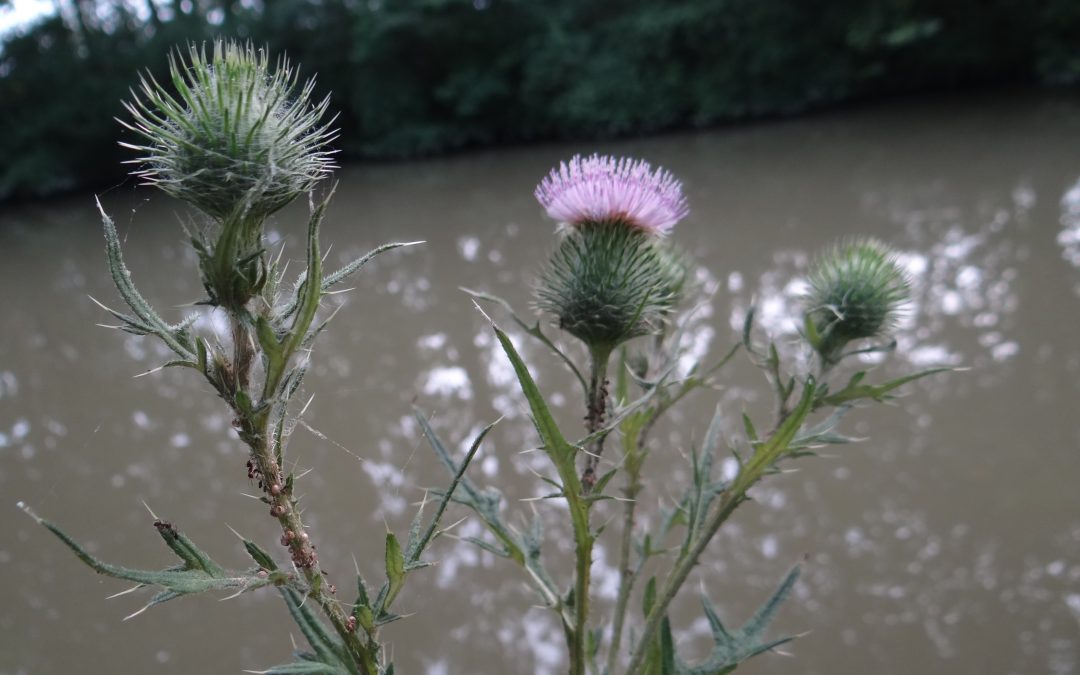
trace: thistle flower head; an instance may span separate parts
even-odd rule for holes
[[[534,194],[549,216],[557,221],[574,226],[601,223],[618,223],[656,235],[667,234],[689,211],[680,182],[660,167],[654,171],[647,161],[596,155],[589,157],[574,156],[569,163],[563,162],[538,184]]]
[[[143,154],[132,162],[142,166],[135,174],[219,220],[240,217],[257,222],[308,190],[333,167],[327,146],[336,133],[321,121],[329,100],[312,104],[313,79],[298,87],[298,75],[283,57],[272,67],[265,50],[230,42],[216,41],[208,58],[205,47],[190,46],[186,62],[182,56],[170,57],[170,71],[174,94],[150,77],[142,78],[141,96],[124,105],[134,119],[124,125],[144,138],[141,145],[124,144]]]
[[[629,228],[617,223],[598,223],[594,227],[570,228],[560,233],[561,241],[541,275],[535,290],[537,307],[555,318],[559,327],[581,340],[592,349],[609,351],[628,339],[659,332],[678,301],[686,269],[675,263],[663,243],[637,228]]]
[[[907,275],[896,262],[894,253],[883,244],[871,239],[844,242],[823,253],[812,265],[809,276],[810,289],[805,299],[808,324],[813,333],[811,341],[825,364],[830,365],[838,361],[845,346],[853,340],[878,337],[894,328],[902,306],[910,300],[910,285]]]

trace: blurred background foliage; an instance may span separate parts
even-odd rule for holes
[[[178,44],[224,36],[249,39],[302,64],[304,75],[318,74],[320,93],[332,93],[332,109],[340,111],[342,158],[406,158],[476,146],[550,139],[609,137],[795,113],[868,97],[991,84],[1071,85],[1080,81],[1080,3],[1075,0],[838,0],[822,3],[787,0],[299,0],[56,0],[57,14],[8,35],[0,48],[0,199],[37,197],[80,186],[102,187],[122,179],[119,115],[140,70],[164,76],[167,52]]]

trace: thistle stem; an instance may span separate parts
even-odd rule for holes
[[[623,490],[627,499],[623,507],[623,518],[620,547],[619,576],[619,588],[614,612],[612,634],[606,669],[607,673],[613,673],[617,663],[629,599],[637,576],[630,566],[630,562],[636,506],[636,495],[641,487],[635,476]]]
[[[606,377],[609,359],[612,351],[610,347],[603,346],[590,348],[590,375],[586,405],[587,409],[585,419],[587,432],[592,436],[603,428],[607,410],[608,387]],[[586,449],[585,467],[581,479],[582,486],[585,493],[590,492],[597,479],[596,471],[604,446],[606,434],[595,436]]]
[[[571,648],[571,675],[585,675],[586,671],[588,631],[589,594],[593,537],[589,534],[583,542],[579,540],[576,549],[575,602],[575,623]]]
[[[284,473],[278,463],[270,439],[271,401],[262,401],[254,410],[247,410],[230,400],[239,424],[240,436],[251,451],[252,459],[257,467],[265,496],[271,507],[271,514],[278,521],[295,567],[307,581],[307,594],[322,610],[341,639],[357,667],[359,675],[378,675],[378,666],[374,651],[368,647],[357,632],[348,628],[348,617],[338,601],[332,598],[324,582],[324,573],[315,554],[316,546],[310,541],[300,515],[293,502],[291,489],[287,489]],[[233,371],[237,376],[237,383],[246,387],[246,379],[255,356],[255,348],[250,332],[240,318],[234,314],[231,318],[234,341],[234,356]],[[276,392],[280,383],[280,375],[269,380],[265,384],[264,391]]]
[[[596,466],[603,448],[604,436],[593,439],[586,450],[585,468],[580,483],[582,495],[567,495],[574,526],[576,566],[575,574],[574,601],[575,624],[570,636],[570,675],[585,675],[587,658],[589,596],[593,545],[595,540],[591,531],[589,519],[591,502],[584,498],[596,482]],[[606,375],[611,347],[592,347],[590,351],[590,375],[587,399],[586,427],[590,435],[602,428],[606,413],[607,388]]]

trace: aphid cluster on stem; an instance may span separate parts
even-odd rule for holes
[[[307,546],[306,536],[301,538],[301,544],[293,548],[292,553],[292,561],[296,567],[302,569],[314,567],[318,561],[315,545]]]

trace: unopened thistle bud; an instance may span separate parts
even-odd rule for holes
[[[823,253],[812,265],[809,275],[810,290],[805,300],[808,338],[826,366],[831,366],[842,358],[844,348],[852,341],[883,336],[895,326],[901,309],[910,299],[910,286],[907,276],[897,263],[893,252],[881,242],[867,239],[844,242]]]
[[[535,195],[550,217],[562,223],[559,245],[541,275],[535,292],[538,307],[556,318],[559,326],[594,349],[609,351],[625,340],[659,331],[676,304],[685,280],[686,267],[659,237],[667,233],[688,211],[680,182],[663,169],[653,171],[647,162],[596,156],[583,159],[579,156],[560,166],[539,184]]]
[[[265,218],[308,191],[333,168],[328,147],[336,132],[321,121],[329,101],[312,104],[313,79],[298,87],[298,77],[286,59],[279,59],[273,69],[265,51],[248,45],[217,41],[209,58],[204,47],[191,46],[186,63],[182,57],[170,57],[171,82],[174,93],[151,78],[143,77],[140,99],[124,104],[134,119],[124,125],[144,138],[142,145],[123,144],[143,154],[133,162],[142,167],[135,174],[169,194],[191,204],[212,217],[219,227],[210,238],[203,233],[193,239],[210,303],[240,312],[261,288],[267,276],[261,240]]]
[[[328,125],[321,122],[329,101],[312,104],[313,79],[298,88],[298,76],[286,59],[279,59],[273,69],[265,51],[249,45],[216,41],[209,59],[205,47],[190,46],[187,59],[170,56],[170,73],[175,94],[149,76],[142,79],[141,98],[125,105],[134,120],[124,125],[144,138],[143,145],[124,144],[143,155],[132,162],[142,166],[135,174],[168,193],[191,204],[218,220],[240,217],[259,219],[276,211],[310,189],[333,168],[327,145],[335,135]]]

